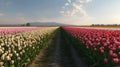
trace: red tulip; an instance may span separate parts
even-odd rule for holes
[[[86,49],[90,48],[88,47],[90,46],[86,46]]]
[[[118,46],[118,50],[120,50],[120,46]]]
[[[109,44],[105,43],[104,42],[103,46],[107,46]]]
[[[102,55],[104,52],[104,50],[102,49],[100,51]]]
[[[117,55],[118,54],[114,53],[113,52],[112,57],[116,58],[114,57],[117,57]]]
[[[97,51],[97,48],[94,48],[94,51]]]
[[[120,56],[120,52],[118,52],[119,57]]]
[[[113,61],[116,65],[119,61],[119,59],[117,58],[113,58]]]
[[[111,49],[109,52],[109,56],[110,54],[112,57],[113,51]]]
[[[82,45],[80,46],[84,45],[87,47],[85,48],[89,50],[87,51],[94,52],[88,49],[89,48],[93,48],[94,51],[99,50],[100,50],[100,53],[106,56],[111,56],[113,59],[113,61],[116,65],[119,61],[118,57],[120,56],[120,31],[103,30],[93,29],[76,28],[68,27],[63,27],[64,30],[68,32],[67,33],[71,34],[72,36],[78,39],[79,39],[80,42],[82,42]],[[104,63],[108,63],[108,59],[106,58],[104,58]],[[94,57],[93,55],[92,57]],[[104,54],[105,53],[107,54]]]

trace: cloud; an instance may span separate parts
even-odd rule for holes
[[[87,3],[93,0],[77,0],[78,2],[83,3]]]
[[[68,0],[68,3],[71,3],[71,0]]]
[[[85,9],[83,8],[85,7],[84,4],[86,4],[92,1],[93,0],[67,0],[67,3],[64,4],[67,4],[63,6],[61,11],[60,12],[63,16],[60,18],[55,21],[57,21],[62,22],[68,24],[82,25],[85,25],[87,22],[87,24],[91,24],[93,22],[94,24],[95,20],[94,22],[95,18],[90,16],[89,15]],[[67,5],[68,4],[70,5]]]
[[[3,16],[4,14],[5,13],[0,13],[0,16]]]
[[[84,9],[83,10],[83,5],[78,5],[73,3],[73,7],[75,12],[74,13],[74,14],[80,12],[82,16],[88,16],[88,15]]]
[[[65,6],[68,6],[69,4],[70,3],[65,3]]]
[[[93,0],[77,0],[73,2],[72,0],[67,0],[67,4],[66,2],[65,5],[61,8],[64,10],[61,10],[65,12],[63,13],[64,12],[59,12],[64,16],[74,16],[85,17],[86,16],[87,18],[88,14],[87,12],[84,8],[84,3],[88,3],[92,1]]]
[[[72,17],[72,12],[70,11],[65,11],[67,12],[63,11],[60,11],[60,13],[64,16],[70,16],[71,15]]]
[[[63,12],[65,11],[60,11],[61,14],[65,13]]]

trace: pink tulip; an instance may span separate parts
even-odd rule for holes
[[[22,32],[34,30],[39,30],[44,28],[42,27],[17,27],[13,28],[15,27],[9,27],[11,28],[7,27],[5,28],[0,28],[0,35],[13,34]],[[43,27],[46,28],[48,27]]]
[[[97,51],[97,48],[94,48],[94,51]]]
[[[104,58],[104,63],[107,63],[108,61],[108,59],[106,58]]]

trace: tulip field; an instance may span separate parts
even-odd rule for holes
[[[54,32],[57,30],[60,32],[57,32],[58,34],[56,41],[56,44],[54,40],[54,43],[58,46],[55,48],[52,47],[53,50],[56,50],[55,56],[57,60],[53,63],[51,64],[54,65],[56,63],[60,64],[62,60],[62,62],[61,67],[66,67],[68,65],[72,67],[71,64],[74,67],[80,67],[74,65],[75,63],[79,64],[79,62],[74,62],[75,60],[73,62],[73,55],[77,58],[82,56],[82,60],[90,67],[120,67],[120,32],[119,28],[104,28],[80,27],[0,27],[0,67],[27,67],[34,59],[40,52],[42,49],[46,47],[49,40],[52,39],[53,35],[57,34]],[[73,48],[74,48],[76,53],[74,53]],[[75,56],[74,54],[78,54],[78,56]],[[52,59],[53,61],[56,59]],[[49,48],[51,48],[50,46]],[[65,64],[66,66],[64,66]],[[58,56],[59,55],[61,56]],[[63,56],[65,57],[62,57]]]
[[[73,27],[62,27],[62,30],[64,30],[64,34],[66,34],[66,37],[69,41],[71,46],[72,45],[73,45],[75,49],[76,49],[80,56],[84,57],[86,58],[85,62],[86,60],[90,66],[91,67],[120,67],[120,30],[117,29],[117,30],[110,28],[109,30],[109,28],[104,30],[103,28],[101,29],[95,28],[97,29],[93,28],[95,29],[91,28],[87,28]]]
[[[47,41],[50,39],[52,34],[54,34],[54,31],[58,28],[56,27],[0,27],[0,67],[25,67],[37,54],[41,51],[39,50],[46,46]]]

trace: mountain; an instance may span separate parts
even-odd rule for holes
[[[59,23],[53,22],[30,22],[30,25],[33,26],[72,26],[74,25],[66,24]]]
[[[76,25],[65,24],[54,22],[30,22],[23,24],[0,24],[0,26],[27,26],[28,23],[30,24],[30,26],[74,26]]]

